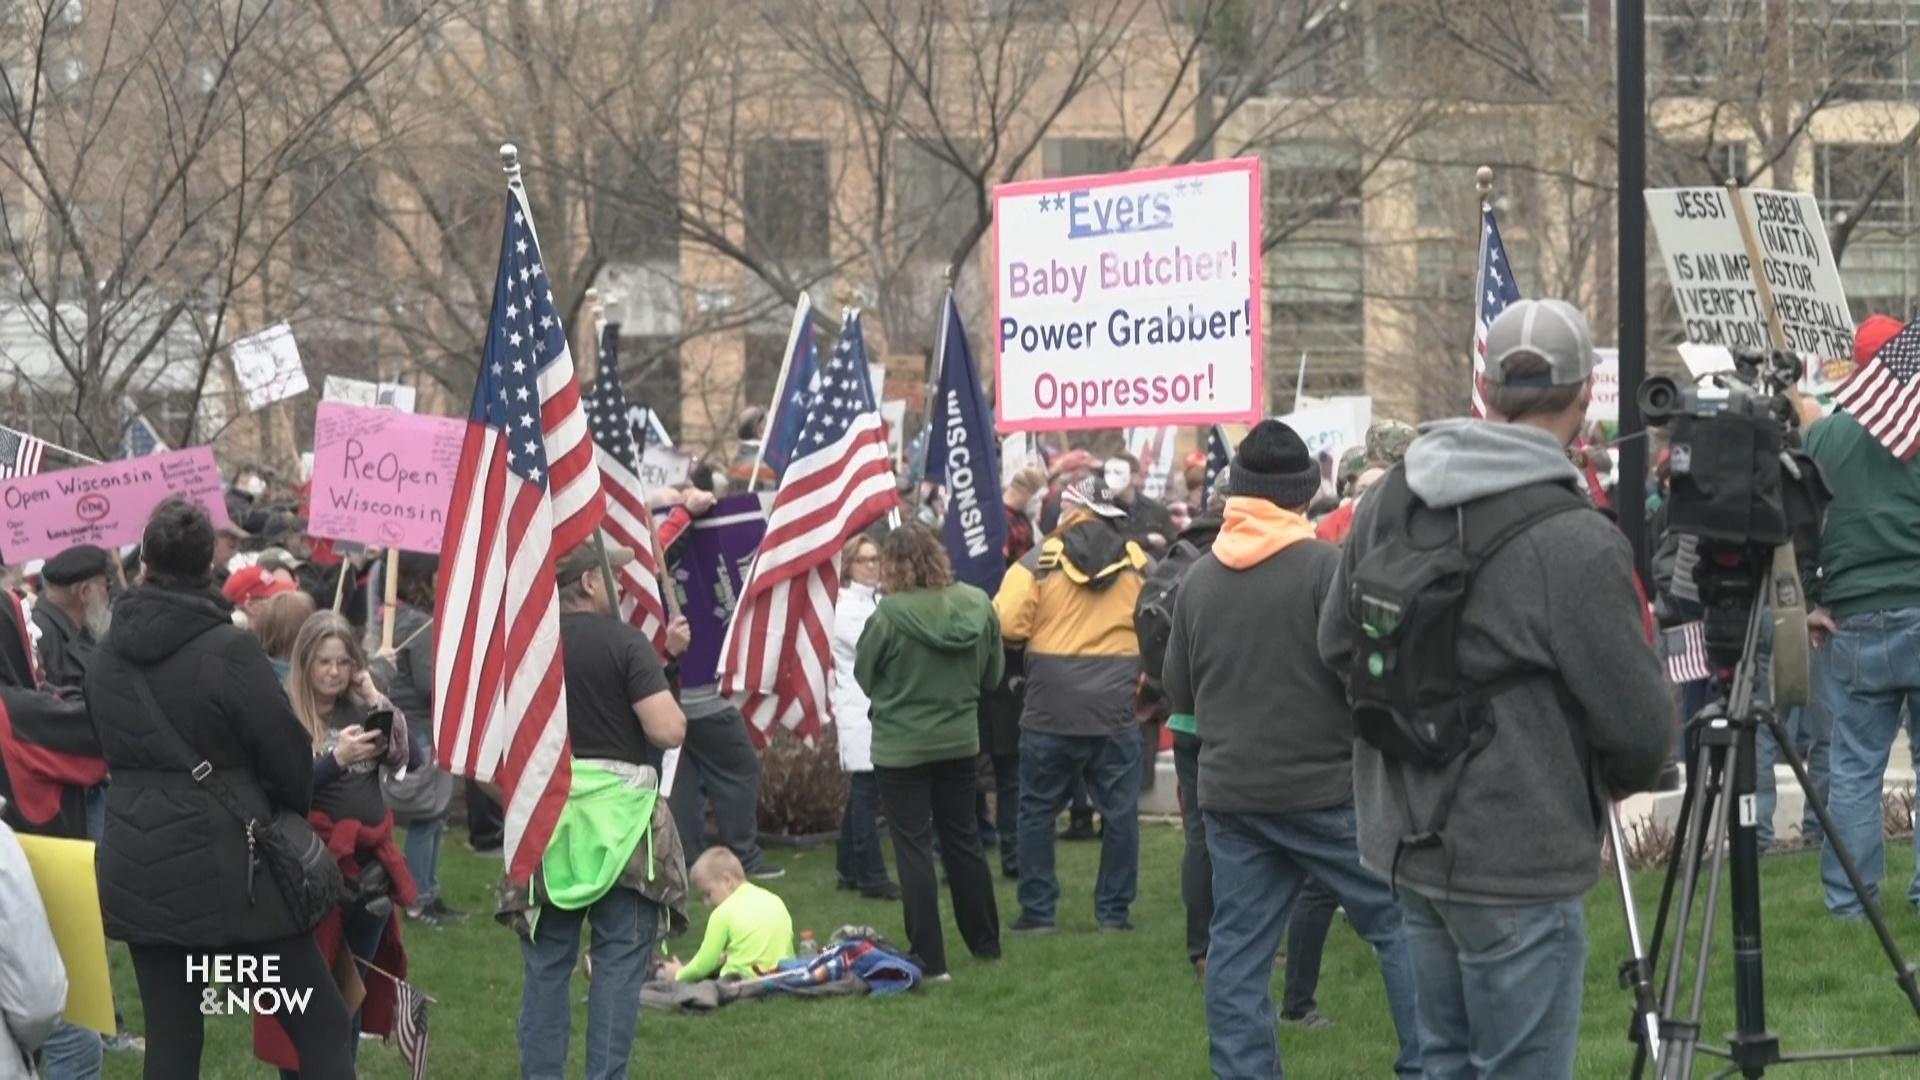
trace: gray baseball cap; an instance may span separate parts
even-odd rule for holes
[[[1510,304],[1487,329],[1485,383],[1509,387],[1531,387],[1568,386],[1580,383],[1591,374],[1597,362],[1589,325],[1579,310],[1564,301],[1549,299],[1523,299]],[[1548,372],[1516,376],[1509,374],[1509,365],[1522,355],[1536,357],[1548,364]]]

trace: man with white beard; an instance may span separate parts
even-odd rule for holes
[[[112,555],[95,545],[76,545],[46,560],[41,575],[43,589],[31,615],[38,632],[38,655],[43,679],[48,688],[80,688],[96,642],[106,634],[111,618]]]

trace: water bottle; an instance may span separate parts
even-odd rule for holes
[[[797,952],[798,957],[802,959],[810,959],[818,955],[820,950],[811,930],[803,930],[800,936]]]

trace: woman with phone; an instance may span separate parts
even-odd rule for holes
[[[309,821],[334,853],[347,852],[340,860],[348,900],[314,932],[321,951],[332,962],[343,944],[359,962],[357,969],[367,993],[361,1009],[352,1016],[356,1042],[364,1022],[366,1030],[384,1035],[391,1024],[395,977],[405,977],[405,962],[396,931],[397,912],[417,899],[414,881],[394,838],[394,822],[379,781],[382,765],[397,772],[414,765],[406,719],[372,680],[366,656],[351,625],[339,613],[318,611],[302,626],[293,647],[286,687],[294,712],[308,732],[313,752],[313,797]],[[273,1020],[257,1018],[256,1050],[264,1060],[282,1067],[282,1076],[298,1076],[290,1045],[275,1045]]]

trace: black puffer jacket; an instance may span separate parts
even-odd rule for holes
[[[131,676],[142,672],[163,714],[250,811],[264,819],[277,808],[308,813],[312,782],[312,745],[258,641],[234,625],[216,594],[146,585],[127,594],[115,606],[112,628],[91,659],[85,694],[111,775],[104,837],[96,857],[106,935],[122,941],[207,949],[260,943],[300,933],[263,863],[256,867],[250,903],[245,827],[189,776],[190,768],[142,705]]]

